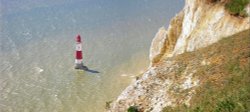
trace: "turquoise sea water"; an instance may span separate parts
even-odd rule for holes
[[[114,100],[121,92],[134,78],[137,75],[147,68],[148,60],[148,53],[151,41],[160,26],[168,26],[168,20],[183,8],[184,1],[160,0],[68,0],[55,0],[51,1],[47,0],[0,0],[0,112],[99,112],[104,111],[106,101]],[[83,41],[83,52],[84,62],[89,68],[100,72],[99,74],[87,73],[80,73],[74,70],[74,59],[75,41],[74,39],[77,34],[81,34]]]

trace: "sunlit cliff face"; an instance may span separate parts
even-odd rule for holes
[[[212,44],[223,38],[239,32],[250,28],[250,17],[244,17],[246,18],[231,16],[222,4],[217,4],[209,3],[202,1],[198,0],[192,1],[194,0],[186,0],[186,4],[183,10],[171,21],[169,26],[167,30],[165,30],[162,27],[157,34],[152,42],[151,46],[151,50],[150,57],[152,63],[159,61],[161,57],[165,56],[169,57],[180,54],[184,52],[193,51],[199,48],[201,48]],[[246,6],[246,10],[249,9],[250,5]]]

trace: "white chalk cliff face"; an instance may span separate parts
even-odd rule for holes
[[[172,58],[176,56],[185,52],[193,51],[207,46],[217,42],[221,39],[245,30],[250,28],[250,16],[244,18],[240,17],[236,17],[229,14],[225,9],[224,5],[217,3],[208,3],[204,0],[186,0],[184,9],[171,20],[169,27],[167,30],[164,28],[160,28],[158,32],[152,42],[150,50],[150,65],[147,71],[143,74],[142,78],[136,81],[127,87],[118,98],[117,100],[113,101],[109,110],[111,112],[124,112],[131,106],[139,106],[141,110],[145,111],[158,112],[162,111],[163,108],[167,106],[174,106],[177,104],[184,104],[189,105],[189,102],[195,92],[195,88],[199,85],[199,79],[194,78],[192,74],[196,72],[195,68],[192,68],[195,63],[202,63],[197,60],[192,60],[185,68],[182,77],[176,79],[173,73],[175,70],[180,68],[183,65],[174,61],[176,60],[168,61],[164,60],[167,58]],[[183,91],[188,89],[187,95],[180,99],[179,99],[170,95],[178,91]],[[249,14],[250,5],[248,5],[246,9]],[[178,85],[176,85],[178,79]]]
[[[224,7],[219,4],[213,5],[207,5],[202,2],[198,0],[187,0],[186,5],[184,9],[184,15],[182,31],[180,35],[178,38],[173,54],[178,54],[182,53],[186,51],[193,51],[196,49],[210,45],[216,42],[221,39],[221,38],[226,37],[239,32],[250,28],[249,17],[245,18],[245,19],[234,17],[227,13]]]
[[[220,4],[207,3],[202,0],[186,0],[185,6],[183,10],[172,20],[167,31],[163,29],[165,28],[161,28],[156,35],[151,45],[150,53],[151,67],[155,63],[160,60],[161,57],[165,55],[165,56],[170,57],[186,52],[195,50],[212,44],[218,41],[224,37],[227,37],[234,34],[239,32],[250,28],[250,17],[243,18],[239,17],[235,17],[229,14],[225,9],[225,7]],[[245,9],[249,16],[250,14],[250,4],[245,8]],[[173,48],[167,48],[170,46],[176,46]],[[162,46],[162,43],[165,43],[165,46]],[[179,28],[182,31],[178,32]],[[181,23],[177,22],[181,20]],[[170,35],[174,33],[176,35]],[[178,20],[176,23],[176,18]],[[164,52],[167,50],[169,52]]]

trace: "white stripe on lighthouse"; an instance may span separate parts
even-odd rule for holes
[[[75,59],[75,63],[78,64],[82,64],[82,59]]]
[[[82,48],[81,43],[77,43],[76,46],[76,51],[82,51]]]

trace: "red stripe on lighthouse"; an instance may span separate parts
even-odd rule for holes
[[[76,59],[82,59],[82,51],[76,51]]]

